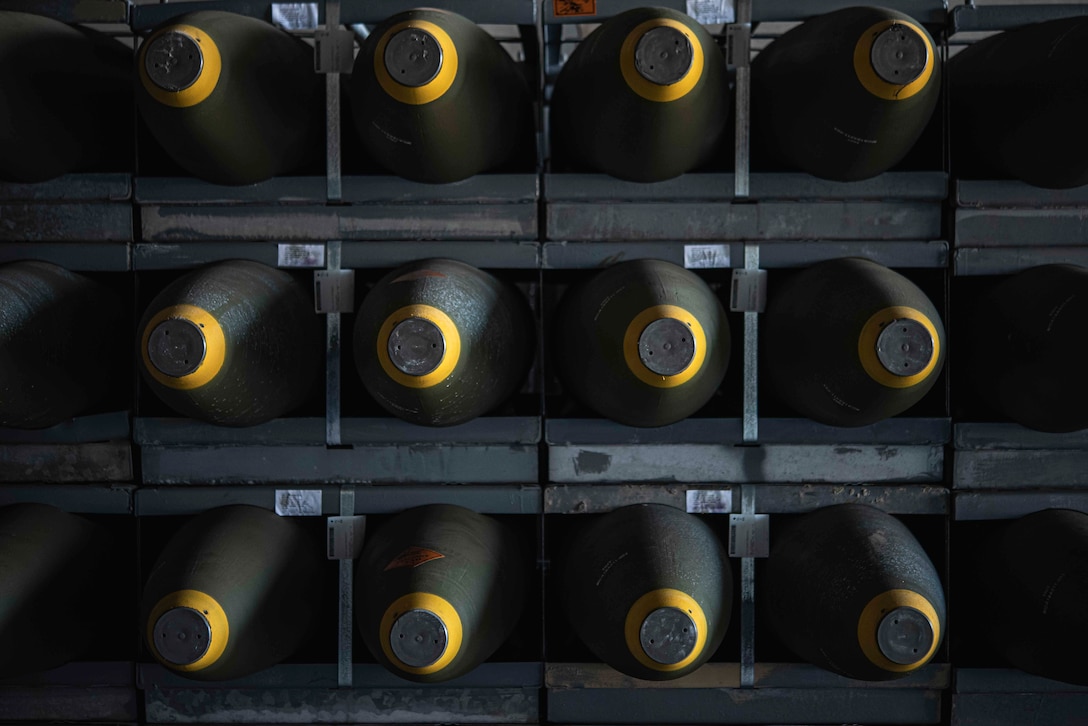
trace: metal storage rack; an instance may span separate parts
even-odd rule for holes
[[[0,682],[0,721],[9,722],[52,721],[57,722],[86,721],[136,724],[139,710],[135,680],[134,662],[130,661],[78,661],[52,670]],[[82,483],[77,485],[1,484],[0,489],[0,506],[22,503],[46,504],[75,514],[131,516],[134,486]],[[118,599],[124,601],[124,593],[117,593]],[[135,587],[128,596],[135,597]]]
[[[341,176],[341,138],[340,117],[339,72],[351,71],[344,59],[321,70],[328,73],[327,177],[277,178],[249,187],[223,187],[193,179],[137,177],[135,202],[140,211],[140,239],[132,252],[136,272],[187,267],[225,259],[251,259],[275,266],[322,268],[325,272],[390,267],[426,257],[449,257],[482,267],[538,270],[537,218],[539,179],[537,173],[480,175],[456,184],[428,185],[389,176]],[[340,348],[341,312],[327,315],[326,420],[288,417],[240,432],[176,419],[136,419],[135,438],[140,446],[145,483],[251,483],[273,481],[302,483],[471,482],[538,482],[541,416],[487,417],[441,430],[408,424],[395,418],[342,418],[342,376],[355,374]],[[477,22],[519,25],[527,59],[536,58],[536,6],[527,0],[514,3],[446,3]],[[273,2],[197,3],[140,6],[133,9],[133,28],[140,32],[190,9],[215,7],[269,19]],[[375,22],[416,5],[406,0],[377,7],[363,3],[329,0],[318,8],[334,25]],[[316,31],[326,43],[351,45],[352,40],[327,29]]]
[[[143,694],[147,723],[324,723],[398,722],[411,713],[412,723],[496,723],[536,723],[539,719],[542,666],[540,662],[486,662],[463,677],[443,683],[419,684],[396,677],[378,664],[361,662],[355,657],[354,588],[354,560],[339,561],[337,662],[309,664],[281,664],[244,678],[219,682],[199,682],[183,678],[154,663],[137,663],[137,683]],[[487,514],[539,516],[542,508],[539,486],[423,485],[360,487],[348,486],[306,487],[318,497],[298,497],[298,490],[280,490],[270,487],[144,487],[135,492],[135,516],[145,519],[161,516],[192,515],[221,505],[246,504],[281,511],[284,496],[308,502],[308,508],[299,509],[300,516],[351,516],[394,513],[410,507],[436,503],[459,504]]]
[[[558,723],[836,723],[859,721],[867,723],[941,723],[943,691],[951,685],[951,667],[947,662],[947,646],[938,651],[939,663],[931,663],[905,679],[881,683],[852,680],[804,663],[767,663],[756,659],[756,575],[753,557],[740,556],[739,608],[734,610],[733,621],[739,622],[740,640],[735,662],[708,662],[692,674],[671,681],[651,682],[630,678],[601,663],[565,663],[545,661],[545,677],[548,721]],[[797,514],[836,504],[866,503],[893,514],[929,515],[944,520],[948,513],[949,494],[943,487],[910,485],[699,484],[638,484],[607,486],[584,484],[545,487],[544,515],[571,516],[600,513],[631,504],[658,503],[712,516]]]
[[[834,2],[813,4],[740,2],[728,35],[731,61],[736,71],[736,171],[731,174],[690,173],[668,181],[645,184],[626,182],[599,174],[545,173],[543,266],[546,283],[551,270],[592,268],[628,259],[655,258],[695,268],[761,270],[804,266],[836,257],[863,256],[887,266],[944,269],[948,266],[948,245],[943,236],[942,217],[949,179],[943,170],[886,173],[865,182],[833,183],[800,173],[750,173],[748,159],[748,49],[752,23],[796,20],[850,5]],[[740,419],[693,419],[657,429],[633,429],[598,420],[545,418],[550,481],[565,483],[641,481],[928,481],[942,480],[944,448],[952,433],[949,418],[913,419],[898,417],[864,429],[825,428],[801,419],[760,419],[758,409],[758,311],[744,310],[743,335],[734,334],[734,365],[743,365],[743,412]],[[598,0],[595,15],[557,16],[554,6],[544,16],[550,72],[558,62],[561,33],[548,23],[588,22],[639,5],[627,0]],[[946,18],[944,1],[919,1],[893,4],[924,22],[942,24]],[[686,6],[675,1],[666,5],[683,11]]]

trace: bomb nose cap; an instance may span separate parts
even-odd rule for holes
[[[144,66],[148,79],[156,86],[165,91],[176,93],[191,87],[200,77],[204,67],[204,56],[200,45],[195,38],[183,31],[175,29],[164,32],[150,40],[144,58]]]
[[[888,372],[896,376],[905,377],[917,375],[929,366],[935,353],[935,347],[932,334],[920,321],[903,317],[893,321],[884,327],[877,337],[876,349],[878,361]]]
[[[698,640],[698,630],[696,624],[689,614],[679,608],[671,607],[662,607],[654,610],[645,617],[639,631],[640,644],[644,653],[656,663],[669,666],[681,663],[691,655],[695,648]]]
[[[192,664],[204,657],[211,645],[212,633],[210,624],[200,611],[188,607],[176,607],[168,610],[159,617],[153,629],[154,647],[163,660],[175,666],[183,666]]]
[[[434,35],[421,28],[409,27],[398,32],[390,38],[385,47],[383,62],[390,77],[399,84],[415,88],[425,86],[437,77],[443,66],[443,48]]]
[[[664,86],[676,84],[687,75],[694,63],[694,51],[691,43],[687,36],[676,28],[665,26],[659,26],[646,31],[638,41],[635,50],[635,67],[638,73],[649,82]]]
[[[923,613],[909,606],[902,606],[892,610],[885,615],[880,622],[877,633],[877,644],[880,651],[889,661],[901,665],[908,666],[920,663],[927,657],[932,648],[935,635],[931,622]]]
[[[696,353],[695,337],[690,327],[676,318],[663,317],[656,320],[647,325],[639,336],[638,345],[639,358],[645,367],[657,375],[668,376],[676,375],[683,372],[691,365]]]
[[[437,369],[442,362],[446,351],[446,341],[441,329],[434,322],[418,317],[409,317],[395,325],[389,335],[387,349],[390,360],[397,369],[406,375],[423,376]]]
[[[886,83],[898,85],[907,85],[920,77],[931,61],[926,41],[916,29],[904,24],[896,23],[879,33],[873,41],[869,59],[875,73]]]
[[[148,357],[153,366],[164,375],[178,378],[191,374],[199,369],[205,358],[207,351],[207,342],[201,328],[189,320],[182,318],[167,318],[154,327],[148,339]]]
[[[446,625],[440,617],[431,611],[423,609],[413,609],[402,614],[395,620],[389,633],[390,647],[394,655],[404,664],[413,668],[424,668],[437,662],[446,651],[448,640],[448,633]]]

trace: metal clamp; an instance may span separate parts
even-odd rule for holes
[[[341,366],[342,362],[341,343],[341,312],[328,312],[326,316],[326,442],[327,446],[337,446],[341,444]],[[329,241],[326,246],[326,272],[339,272],[341,268],[342,243],[338,241]]]
[[[736,69],[735,108],[735,155],[734,196],[739,199],[746,199],[750,193],[750,100],[751,90],[750,67],[750,44],[752,9],[752,0],[737,0],[736,11],[736,23],[728,28],[727,33],[728,42],[727,51],[729,64]]]
[[[742,435],[744,443],[753,443],[758,441],[758,337],[759,313],[754,311],[744,311],[743,402],[742,427]],[[751,243],[744,246],[745,264],[743,268],[747,271],[758,271],[760,262],[760,246],[756,243]]]
[[[351,688],[353,684],[353,675],[352,671],[353,659],[352,647],[354,626],[353,605],[354,584],[353,580],[355,560],[342,558],[339,562],[339,599],[338,644],[338,686],[342,688]],[[344,517],[355,516],[355,489],[353,485],[343,485],[340,490],[340,515]]]

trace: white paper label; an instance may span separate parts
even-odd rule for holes
[[[733,23],[735,19],[735,12],[732,0],[686,0],[687,14],[701,24],[706,25]]]
[[[318,3],[272,3],[272,23],[287,30],[314,30],[318,25]]]
[[[332,560],[347,560],[356,559],[362,550],[365,535],[366,517],[361,515],[359,516],[343,516],[329,517],[327,521],[327,559]]]
[[[728,268],[730,264],[730,253],[728,245],[684,245],[684,267],[690,269],[705,269]]]
[[[325,244],[292,244],[280,243],[278,247],[278,266],[284,268],[319,268],[325,266]]]
[[[767,270],[757,270],[737,269],[733,271],[730,309],[735,312],[752,312],[763,313],[766,307],[767,289],[766,281],[767,277]]]
[[[769,514],[730,514],[729,541],[729,556],[737,558],[764,558],[769,556]]]
[[[686,508],[688,513],[705,514],[731,513],[732,509],[732,490],[699,490],[691,489],[686,492]]]
[[[314,285],[314,293],[316,312],[321,313],[349,313],[354,311],[354,270],[340,270],[336,271],[321,271],[315,272]]]
[[[275,511],[278,516],[320,516],[322,512],[322,490],[275,490]]]

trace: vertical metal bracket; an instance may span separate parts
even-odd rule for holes
[[[337,446],[341,444],[341,312],[328,312],[326,316],[326,445]],[[342,243],[338,241],[328,241],[326,247],[326,270],[336,272],[341,270]]]
[[[759,312],[745,311],[744,316],[743,398],[742,435],[744,443],[754,443],[758,441],[758,338]],[[758,270],[760,263],[760,248],[758,243],[747,243],[744,247],[744,270]]]
[[[750,94],[751,90],[750,71],[750,45],[752,6],[752,0],[736,0],[736,23],[727,28],[728,40],[729,61],[736,71],[735,104],[735,180],[734,197],[740,199],[748,198],[750,191]]]
[[[353,597],[354,587],[353,578],[355,562],[352,558],[338,561],[339,571],[339,611],[338,634],[338,687],[349,688],[353,686],[353,657],[352,648],[354,624],[353,619]],[[353,485],[342,485],[340,491],[340,515],[346,517],[355,516],[355,489]]]
[[[324,72],[326,79],[326,134],[327,200],[331,202],[339,202],[342,198],[341,163],[341,102],[340,73],[345,71],[334,61],[330,64],[322,60],[322,48],[320,43],[316,49],[316,66],[320,72]],[[340,0],[325,0],[325,30],[327,42],[332,46],[330,51],[334,57],[339,55],[336,49],[345,41],[339,34],[341,10]],[[348,38],[348,48],[350,53],[351,33],[346,31]]]
[[[752,688],[754,684],[754,667],[755,663],[754,646],[755,616],[755,558],[744,556],[741,560],[741,645],[740,684],[741,688]],[[745,515],[755,515],[755,487],[741,485],[741,513]]]

